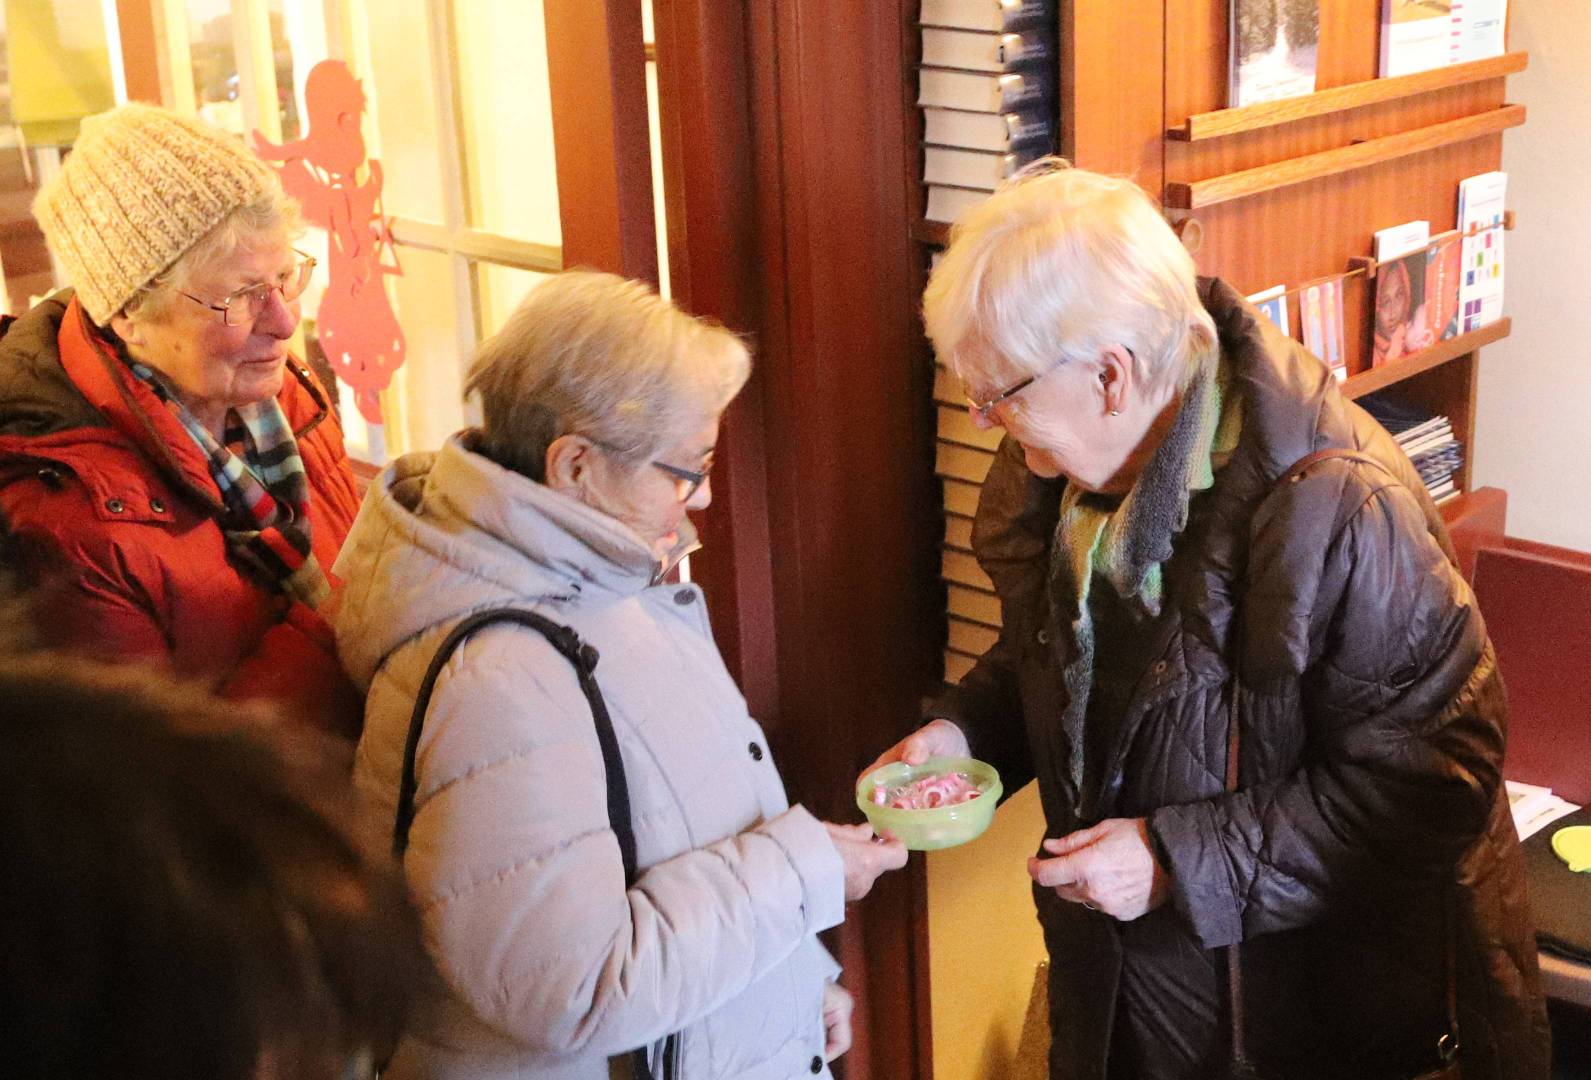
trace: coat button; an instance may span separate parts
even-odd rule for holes
[[[823,1064],[821,1056],[814,1055],[810,1063],[810,1072],[815,1075],[821,1073]]]
[[[683,588],[675,592],[673,598],[676,604],[682,606],[687,606],[695,602],[695,593],[688,588]]]
[[[152,512],[157,513],[164,513],[166,509],[164,502],[158,498],[152,498],[149,505]]]
[[[111,498],[106,501],[105,506],[107,510],[114,514],[119,514],[124,511],[125,505],[122,500],[115,498]]]
[[[1037,632],[1036,637],[1038,644],[1043,645],[1048,645],[1051,639],[1047,628],[1041,629]]]
[[[1164,660],[1160,660],[1155,663],[1152,669],[1155,675],[1159,675],[1164,673],[1168,667],[1168,663]]]
[[[748,751],[751,757],[755,761],[761,761],[764,756],[764,752],[759,744],[755,742],[751,742],[748,747]]]

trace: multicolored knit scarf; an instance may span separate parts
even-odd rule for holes
[[[1083,782],[1085,717],[1094,675],[1094,632],[1088,594],[1096,576],[1104,579],[1123,600],[1136,601],[1149,616],[1159,615],[1163,589],[1161,566],[1171,557],[1173,540],[1186,527],[1191,494],[1213,486],[1215,470],[1225,463],[1237,445],[1241,427],[1241,403],[1229,397],[1227,364],[1213,356],[1207,356],[1183,393],[1182,405],[1166,436],[1131,489],[1116,505],[1069,484],[1063,494],[1051,553],[1050,592],[1052,619],[1058,641],[1071,643],[1062,677],[1069,697],[1061,720],[1069,743],[1068,769],[1073,786],[1080,790]]]
[[[227,511],[220,522],[232,558],[263,582],[293,600],[315,607],[330,594],[330,585],[312,550],[308,483],[292,429],[275,397],[228,412],[224,445],[183,405],[166,378],[146,364],[129,360],[128,367],[172,412],[203,453]],[[241,447],[241,454],[229,449],[232,444]]]

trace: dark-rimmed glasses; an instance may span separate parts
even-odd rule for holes
[[[218,302],[212,303],[186,292],[178,290],[185,297],[207,308],[221,313],[224,324],[233,328],[256,320],[265,309],[273,291],[279,291],[285,303],[290,303],[302,295],[312,277],[317,259],[295,249],[293,253],[300,258],[294,265],[282,273],[276,281],[258,283],[235,290]]]
[[[705,468],[699,471],[687,469],[654,460],[650,464],[674,479],[676,484],[676,495],[679,502],[688,502],[708,479],[712,462],[708,461]]]
[[[676,496],[681,503],[688,502],[709,478],[713,459],[709,456],[701,470],[692,470],[652,459],[649,464],[673,479],[676,486]],[[623,454],[621,448],[589,435],[582,435],[590,442],[603,449],[616,454]]]

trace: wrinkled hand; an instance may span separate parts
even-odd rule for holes
[[[967,739],[959,727],[950,721],[941,718],[932,720],[887,750],[861,773],[861,777],[889,763],[901,761],[909,765],[918,765],[933,757],[970,757]]]
[[[832,1062],[849,1050],[852,1040],[851,1022],[854,1003],[852,995],[837,983],[831,981],[826,983],[824,988],[822,1020],[826,1036],[824,1052],[825,1061]]]
[[[842,859],[845,876],[845,898],[847,902],[855,902],[866,896],[879,876],[886,871],[900,868],[906,864],[907,852],[901,841],[876,837],[872,827],[866,824],[841,825],[825,822],[831,841]]]
[[[1053,888],[1060,898],[1092,907],[1122,921],[1131,921],[1164,904],[1169,893],[1170,877],[1153,854],[1146,819],[1108,819],[1088,829],[1043,842],[1043,849],[1056,858],[1030,857],[1028,870],[1036,883]]]

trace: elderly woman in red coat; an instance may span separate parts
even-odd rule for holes
[[[73,285],[5,324],[0,339],[0,511],[7,563],[30,596],[43,642],[113,660],[151,663],[236,696],[275,698],[295,718],[351,733],[360,709],[339,668],[323,610],[334,583],[327,575],[359,504],[327,389],[288,351],[314,261],[292,248],[299,214],[270,169],[225,134],[164,109],[130,104],[87,121],[74,151],[33,205],[48,244]]]

